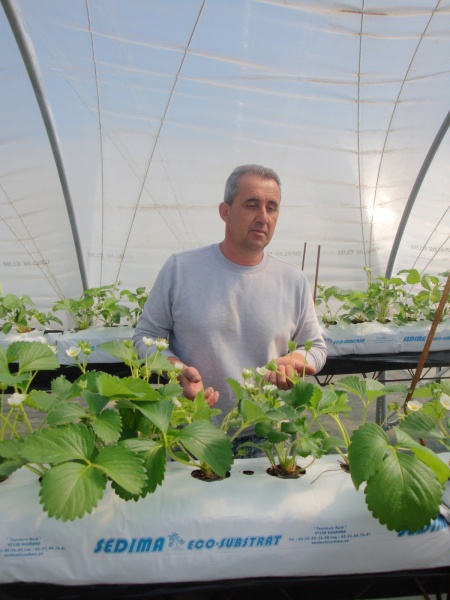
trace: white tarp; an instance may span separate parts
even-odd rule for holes
[[[84,265],[88,288],[120,281],[125,287],[150,286],[163,262],[172,252],[221,240],[224,228],[217,211],[227,176],[236,165],[255,161],[277,169],[282,179],[282,214],[269,251],[305,269],[313,287],[317,261],[320,283],[345,287],[365,287],[364,265],[383,276],[401,218],[415,181],[450,107],[450,0],[317,0],[166,0],[39,0],[2,0],[3,7],[14,15],[24,34],[29,61],[40,84],[50,125],[56,137],[74,217],[72,226],[44,120],[5,10],[0,12],[0,276],[4,293],[29,294],[41,309],[50,309],[57,298],[78,297],[82,291],[81,269]],[[435,156],[412,209],[393,271],[411,267],[436,274],[448,269],[450,252],[449,167],[450,136],[446,134]],[[74,242],[74,227],[80,238],[80,257]]]
[[[337,456],[330,456],[315,462],[299,480],[280,480],[267,475],[267,459],[244,459],[235,461],[230,478],[208,484],[191,477],[189,468],[177,463],[168,464],[164,483],[156,492],[137,502],[124,502],[109,489],[92,514],[74,522],[63,522],[47,517],[39,503],[39,487],[36,477],[22,469],[0,485],[0,582],[41,582],[65,585],[180,582],[269,577],[339,575],[450,567],[450,528],[442,515],[422,531],[413,534],[390,532],[370,515],[362,491],[356,492],[349,476],[338,467]]]

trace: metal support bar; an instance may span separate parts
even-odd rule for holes
[[[79,235],[68,181],[65,169],[58,137],[51,108],[48,102],[42,85],[40,71],[33,46],[22,21],[18,7],[14,0],[1,0],[1,2],[26,68],[41,114],[45,126],[55,162],[61,185],[71,228],[83,290],[88,289],[88,284]]]
[[[450,110],[446,116],[436,136],[431,145],[416,179],[406,205],[399,225],[397,231],[389,258],[385,276],[389,280],[392,276],[393,268],[404,231],[414,204],[421,186],[436,153],[450,126]]]

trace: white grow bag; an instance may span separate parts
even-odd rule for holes
[[[431,327],[431,322],[423,323],[412,323],[400,326],[393,323],[383,324],[375,322],[350,325],[346,324],[338,324],[323,328],[323,336],[327,345],[328,356],[332,357],[350,354],[360,354],[358,355],[415,352],[422,352]],[[432,351],[450,350],[450,319],[438,325],[430,349]]]
[[[441,515],[420,533],[391,532],[374,519],[367,509],[363,492],[354,489],[350,476],[340,470],[335,455],[316,461],[302,478],[295,480],[279,480],[266,474],[267,459],[245,459],[235,461],[229,479],[208,484],[191,477],[189,468],[177,463],[169,463],[162,487],[138,502],[121,500],[109,489],[93,513],[73,522],[62,522],[47,516],[39,503],[39,486],[35,477],[23,468],[0,485],[0,583],[19,582],[40,582],[67,585],[185,582],[266,577],[290,577],[356,574],[434,568],[450,566],[450,528]],[[450,453],[440,455],[448,461]],[[248,470],[254,471],[253,475],[244,474]]]

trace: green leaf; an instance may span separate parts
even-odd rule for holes
[[[54,394],[46,392],[42,390],[33,390],[26,396],[25,403],[29,406],[39,411],[44,412],[49,412],[59,401]]]
[[[400,453],[391,453],[378,465],[378,469],[369,479],[365,488],[366,502],[372,514],[376,518],[390,530],[401,531],[417,531],[430,524],[431,520],[437,518],[442,495],[442,487],[431,469],[419,460],[412,456]],[[349,468],[352,472],[352,464]]]
[[[121,359],[121,361],[128,365],[130,364],[130,360],[134,360],[138,359],[137,351],[135,347],[131,346],[130,348],[125,345],[123,341],[116,340],[112,340],[99,344],[98,347],[101,350],[117,358]]]
[[[0,457],[11,459],[15,459],[21,457],[21,450],[23,442],[23,439],[14,439],[10,440],[4,440],[0,441]]]
[[[434,473],[442,485],[445,484],[450,477],[450,468],[430,449],[418,443],[406,433],[395,426],[393,429],[397,437],[397,445],[411,450],[414,456],[426,464]]]
[[[323,448],[324,438],[324,434],[320,431],[310,432],[305,430],[302,435],[298,439],[298,441],[295,446],[295,453],[301,456],[305,457],[311,455],[316,459],[321,457],[324,453]]]
[[[7,459],[0,458],[0,478],[7,477],[19,469],[26,464],[26,460],[21,458]]]
[[[146,381],[139,379],[131,377],[126,377],[121,380],[123,384],[129,392],[127,396],[135,401],[157,401],[161,399],[159,391]]]
[[[201,420],[209,421],[214,416],[221,414],[220,410],[216,408],[211,408],[207,403],[204,396],[204,390],[198,393],[192,403],[193,410],[192,415],[192,419],[196,421]]]
[[[263,413],[266,421],[268,420],[277,423],[288,420],[295,420],[298,416],[297,412],[292,408],[287,405],[283,405],[278,409],[269,409]]]
[[[111,444],[116,442],[119,440],[122,429],[122,421],[120,415],[116,411],[107,409],[102,412],[99,416],[93,418],[92,425],[94,431],[98,438],[106,444]]]
[[[134,453],[122,446],[110,446],[101,450],[95,460],[95,466],[100,469],[111,479],[130,493],[139,495],[146,483],[146,475],[142,460]]]
[[[333,389],[323,389],[323,393],[318,403],[316,408],[319,414],[331,414],[340,413],[340,414],[351,411],[351,408],[348,404],[349,400],[347,394],[343,392],[336,393]]]
[[[444,433],[437,427],[434,419],[428,415],[422,412],[416,412],[414,413],[410,413],[405,419],[401,421],[399,428],[412,437],[418,439],[435,439],[439,440],[444,438]]]
[[[276,429],[273,423],[266,420],[267,421],[258,422],[255,427],[255,431],[256,435],[260,437],[265,437],[272,444],[283,442],[289,439],[289,434],[283,433]]]
[[[407,275],[406,282],[409,284],[416,285],[414,284],[420,283],[420,276],[419,272],[415,269],[406,269],[398,272],[398,274],[401,274],[406,273]]]
[[[81,395],[86,402],[91,412],[95,415],[99,415],[101,412],[110,401],[110,398],[101,394],[92,392],[88,390],[84,390]]]
[[[253,424],[259,421],[267,418],[263,410],[251,400],[244,398],[239,403],[239,412],[241,415],[245,424],[248,425]]]
[[[144,489],[146,493],[153,493],[156,489],[158,485],[162,485],[164,479],[167,460],[166,453],[166,449],[161,445],[155,444],[155,446],[152,450],[147,452],[142,456],[147,476],[147,483]]]
[[[61,375],[52,380],[51,385],[51,390],[55,395],[57,397],[61,399],[65,399],[69,397],[73,392],[74,384],[68,380],[64,375]]]
[[[9,368],[7,356],[5,351],[1,345],[0,348],[0,374],[4,373],[8,374],[10,373]]]
[[[13,311],[21,308],[25,302],[26,301],[23,301],[17,296],[13,294],[6,294],[2,299],[3,304],[8,310]],[[28,296],[29,304],[33,304],[29,298]]]
[[[181,385],[175,382],[169,382],[168,384],[162,385],[158,388],[158,393],[161,398],[167,399],[180,396],[183,394],[183,389]]]
[[[23,457],[32,462],[49,463],[58,463],[70,460],[88,460],[92,455],[94,448],[94,434],[84,425],[69,424],[71,425],[65,426],[46,428],[41,431],[36,432],[25,438],[22,451]]]
[[[297,433],[301,430],[298,423],[291,421],[287,421],[289,422],[282,422],[280,425],[280,431],[284,433],[287,433],[292,435]]]
[[[154,353],[148,357],[148,364],[151,365],[153,372],[158,371],[165,372],[169,372],[174,369],[174,365],[163,355],[158,353],[158,354],[155,358],[155,353]]]
[[[162,444],[151,440],[134,439],[126,440],[122,443],[126,448],[138,454],[143,461],[147,479],[146,485],[142,491],[139,497],[143,497],[149,493],[153,493],[156,489],[158,485],[161,485],[164,479],[167,459],[166,456],[166,450]],[[122,488],[119,489],[114,482],[113,487],[120,497],[127,499],[134,498]],[[139,496],[134,496],[136,500]]]
[[[274,421],[287,420],[295,420],[300,416],[296,409],[286,404],[281,406],[276,410],[268,410],[266,413],[267,418]]]
[[[390,448],[389,440],[383,429],[378,425],[374,423],[366,423],[353,432],[348,450],[351,478],[357,490],[364,481],[368,481],[375,473],[385,458]]]
[[[229,385],[231,388],[235,396],[237,401],[240,401],[243,395],[243,389],[240,383],[232,378],[229,378],[226,380]]]
[[[99,394],[110,399],[119,398],[132,398],[136,395],[127,384],[128,379],[110,375],[100,371],[96,379],[97,390]]]
[[[297,409],[302,407],[303,409],[309,403],[314,394],[316,386],[314,384],[301,380],[294,385],[289,392],[281,394],[282,399],[289,405]]]
[[[60,425],[64,425],[84,419],[88,416],[86,410],[76,402],[71,402],[69,401],[55,408],[48,416],[48,423],[53,426]]]
[[[12,387],[16,386],[21,389],[25,388],[30,378],[29,374],[20,374],[0,373],[0,383],[1,383],[9,387]]]
[[[182,444],[186,450],[200,461],[210,466],[212,470],[220,476],[225,477],[227,472],[231,467],[233,460],[232,446],[229,437],[216,426],[210,422],[202,421],[198,421],[190,424],[175,432],[174,439]]]
[[[346,446],[344,441],[342,438],[335,436],[328,436],[330,437],[325,437],[322,448],[324,453],[327,454],[336,449],[339,448],[345,449]]]
[[[370,378],[362,379],[357,376],[352,375],[343,378],[336,382],[336,386],[344,389],[356,395],[363,400],[367,399],[371,402],[377,398],[387,393],[387,387],[378,381]]]
[[[18,372],[24,373],[42,370],[53,370],[59,368],[60,364],[57,358],[51,349],[47,345],[40,342],[14,342],[9,346],[7,352],[9,358],[14,355],[19,362]]]
[[[97,470],[84,464],[69,462],[50,468],[42,478],[40,496],[43,507],[50,517],[67,521],[72,521],[92,512],[103,495],[107,480],[105,475]]]
[[[442,461],[431,449],[418,445],[411,449],[415,457],[425,463],[433,472],[439,481],[443,486],[450,478],[450,467]]]
[[[168,400],[164,400],[156,402],[139,402],[135,404],[136,409],[146,416],[160,431],[167,432],[174,407],[172,401]]]

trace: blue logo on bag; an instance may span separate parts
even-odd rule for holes
[[[404,530],[398,533],[398,537],[401,537],[405,535],[411,536],[414,535],[422,535],[422,534],[435,532],[447,529],[448,525],[445,519],[442,515],[440,515],[427,526],[419,531],[413,532],[406,530]]]

